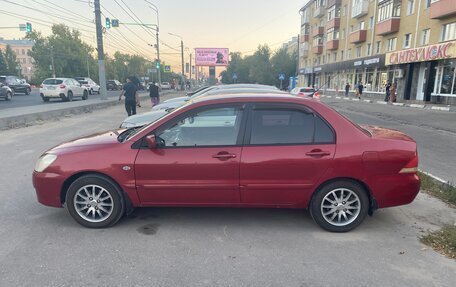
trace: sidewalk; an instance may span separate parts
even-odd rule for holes
[[[2,110],[0,117],[0,130],[29,126],[41,123],[47,120],[57,120],[63,117],[79,114],[91,112],[95,110],[106,108],[115,105],[119,104],[117,98],[104,100],[96,99],[85,101],[64,102],[46,105],[38,105],[14,108]],[[140,98],[142,102],[144,102],[149,99],[149,95],[145,92],[140,92]],[[176,93],[173,91],[161,92],[161,98],[166,99],[169,94]]]

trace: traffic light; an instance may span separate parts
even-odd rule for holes
[[[111,28],[111,23],[110,18],[106,18],[106,24],[105,25],[107,29]]]
[[[156,68],[159,69],[160,69],[160,63],[157,59],[156,64]]]
[[[32,24],[29,22],[27,22],[26,25],[26,32],[32,32]]]

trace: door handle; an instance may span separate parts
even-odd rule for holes
[[[331,153],[327,151],[317,150],[313,150],[311,151],[306,153],[307,156],[314,157],[318,157],[329,156],[330,154]]]
[[[225,153],[219,153],[212,156],[214,158],[223,159],[236,158],[236,155],[235,154]]]

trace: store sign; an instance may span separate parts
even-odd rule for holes
[[[451,41],[453,42],[449,42],[422,47],[411,49],[403,50],[386,54],[385,65],[393,65],[417,62],[430,61],[435,60],[452,58],[456,58],[456,41]]]

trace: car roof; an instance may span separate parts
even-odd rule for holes
[[[217,95],[211,95],[204,97],[199,97],[189,102],[193,103],[214,102],[221,102],[219,103],[228,102],[234,102],[238,101],[247,102],[256,102],[264,100],[268,101],[277,102],[287,102],[291,103],[306,100],[314,100],[310,98],[309,99],[297,97],[288,93],[266,93],[253,92],[251,93],[240,93]]]
[[[245,84],[230,84],[215,86],[214,85],[215,89],[225,89],[244,88],[259,88],[268,89],[277,90],[277,87],[268,85],[258,84],[247,84],[243,83]]]
[[[201,95],[205,97],[213,95],[220,95],[246,93],[270,94],[288,94],[288,93],[278,90],[267,89],[261,88],[235,88],[235,89],[215,90],[208,91],[205,95]]]

